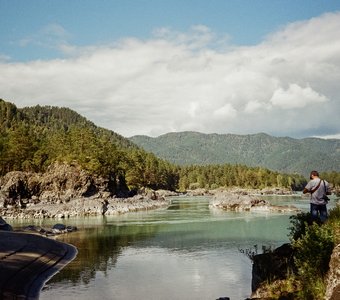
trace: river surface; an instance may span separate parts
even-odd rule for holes
[[[245,213],[227,212],[209,208],[209,197],[176,197],[169,208],[107,217],[95,217],[63,220],[64,224],[77,226],[79,231],[62,236],[58,239],[74,245],[78,248],[78,254],[75,260],[68,265],[48,282],[41,293],[40,299],[46,300],[79,299],[103,300],[110,299],[197,299],[216,299],[220,297],[228,297],[232,300],[246,299],[251,293],[251,275],[252,263],[248,256],[241,252],[254,251],[262,254],[262,246],[275,247],[289,241],[288,234],[290,225],[289,214],[261,213]],[[280,204],[292,204],[304,209],[308,208],[308,200],[302,200],[301,196],[289,197],[269,197],[270,201]],[[45,226],[56,223],[56,220],[42,220],[38,225]]]

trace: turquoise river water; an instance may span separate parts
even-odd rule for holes
[[[84,218],[63,220],[64,224],[78,226],[78,231],[58,238],[78,247],[78,254],[75,260],[68,265],[51,279],[42,290],[40,300],[85,299],[122,299],[126,300],[135,299],[216,299],[220,297],[228,297],[232,300],[246,299],[251,293],[251,278],[252,262],[242,251],[260,249],[264,246],[275,247],[287,242],[290,223],[288,214],[262,213],[245,213],[227,212],[209,208],[209,197],[172,197],[172,204],[168,208],[107,217]],[[286,197],[267,197],[270,201],[280,204],[292,204],[304,209],[308,209],[308,200],[298,195]],[[35,224],[45,226],[57,221],[42,220]],[[17,226],[26,225],[18,222]]]

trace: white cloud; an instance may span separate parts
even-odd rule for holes
[[[326,139],[340,139],[340,133],[338,134],[326,135],[318,136],[314,136],[314,137]]]
[[[281,87],[274,91],[274,93],[270,101],[274,106],[277,106],[283,109],[301,108],[317,103],[327,102],[329,100],[323,95],[321,95],[316,92],[309,86],[305,88],[300,87],[296,84],[290,84],[287,90],[285,90]]]
[[[204,26],[193,26],[186,34],[162,28],[151,38],[147,40],[128,38],[111,45],[81,48],[69,44],[67,31],[57,26],[45,30],[47,36],[56,37],[49,43],[73,56],[63,59],[17,63],[0,60],[0,97],[21,106],[40,104],[66,106],[76,110],[97,124],[127,136],[138,134],[158,135],[170,131],[195,130],[205,132],[230,133],[243,133],[266,132],[277,135],[299,136],[332,134],[340,131],[338,116],[340,112],[340,41],[338,37],[340,30],[340,13],[323,15],[307,21],[291,24],[268,37],[260,45],[245,47],[226,47],[219,44],[220,37]]]
[[[256,100],[252,101],[250,101],[246,104],[245,109],[244,111],[249,114],[252,114],[256,112],[260,112],[264,110],[270,108],[267,105]]]
[[[232,105],[233,104],[227,103],[221,107],[217,108],[213,113],[213,117],[214,116],[221,119],[235,118],[237,116],[237,112]]]

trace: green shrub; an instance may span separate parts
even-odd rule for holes
[[[319,226],[318,224],[314,223],[308,226],[306,221],[304,226],[305,233],[293,241],[292,245],[295,252],[294,257],[295,266],[297,267],[298,277],[302,285],[302,289],[300,292],[301,299],[321,299],[323,296],[325,291],[324,278],[329,268],[329,262],[334,246],[334,240],[331,229],[328,225]]]
[[[312,222],[311,214],[309,212],[307,213],[300,213],[296,215],[292,215],[290,218],[290,223],[293,225],[289,228],[290,232],[288,236],[290,237],[291,241],[295,241],[302,237],[306,233],[306,229]]]
[[[334,237],[335,244],[339,244],[340,242],[340,207],[338,204],[337,206],[330,210],[329,211],[329,217],[327,222],[328,226],[329,226],[332,228]]]
[[[333,208],[329,210],[329,216],[328,220],[331,221],[336,221],[340,222],[340,205],[338,205]]]

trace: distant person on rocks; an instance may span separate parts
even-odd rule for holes
[[[316,171],[312,171],[310,174],[310,180],[305,187],[303,191],[304,194],[309,193],[311,194],[310,201],[310,211],[313,221],[318,221],[325,222],[328,216],[327,209],[327,205],[329,198],[326,196],[331,194],[329,183],[325,180],[323,180],[319,177],[319,173]]]

